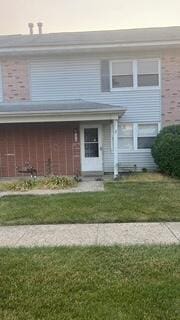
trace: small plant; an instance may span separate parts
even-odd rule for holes
[[[32,179],[27,179],[29,180],[20,180],[12,183],[8,183],[7,185],[7,189],[13,191],[26,191],[30,190],[34,188],[36,184],[36,180]]]
[[[39,181],[39,185],[44,189],[64,189],[70,187],[72,187],[76,185],[76,183],[75,179],[70,177],[64,176],[51,176],[51,177],[44,179],[43,179]]]
[[[62,189],[69,188],[73,187],[77,185],[77,181],[74,178],[65,176],[51,176],[51,177],[39,179],[34,179],[20,180],[15,182],[11,182],[1,183],[0,186],[0,190],[3,191],[26,191],[34,189],[48,189],[52,190],[57,189]]]
[[[142,170],[143,173],[147,173],[148,172],[147,168],[143,167]]]

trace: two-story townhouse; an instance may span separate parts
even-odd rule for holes
[[[180,27],[87,32],[1,36],[0,41],[0,177],[19,176],[25,165],[37,169],[38,175],[57,174],[62,175],[112,173],[116,176],[118,171],[135,168],[140,171],[143,167],[153,171],[155,167],[151,154],[151,146],[155,137],[162,126],[180,122]]]

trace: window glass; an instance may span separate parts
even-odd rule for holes
[[[98,142],[98,128],[85,128],[84,131],[84,136],[85,142]]]
[[[85,157],[88,158],[97,157],[99,156],[98,143],[85,143]]]
[[[131,124],[120,124],[119,127],[119,136],[125,136],[132,137],[133,135],[133,125]]]
[[[133,125],[131,124],[119,124],[119,128],[118,137],[119,135],[118,141],[118,145],[119,149],[132,150],[133,148]]]
[[[138,149],[149,149],[151,148],[153,143],[155,139],[155,137],[138,137]]]
[[[138,74],[158,74],[158,61],[156,60],[139,60],[138,63]]]
[[[128,150],[132,150],[133,148],[133,138],[119,138],[118,141],[118,148],[121,149]]]
[[[129,87],[133,87],[133,65],[132,61],[124,61],[120,62],[112,62],[112,87],[114,88]]]
[[[159,86],[159,66],[158,61],[152,60],[139,60],[137,64],[137,71],[138,73],[137,78],[138,76],[137,82],[138,80],[138,86]]]
[[[156,136],[158,132],[158,125],[156,124],[139,124],[138,127],[138,136],[141,137],[152,136]]]
[[[85,152],[85,156],[86,158],[90,158],[99,157],[99,151],[98,134],[98,128],[85,128],[84,131],[84,140]]]
[[[148,125],[143,124],[139,124],[138,127],[138,142],[137,140],[138,149],[149,149],[151,148],[155,138],[158,133],[158,125],[156,124],[146,124]]]
[[[128,75],[132,74],[133,70],[132,63],[132,61],[120,61],[116,62],[113,62],[112,65],[112,74],[115,75]]]

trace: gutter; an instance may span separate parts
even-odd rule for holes
[[[117,120],[124,114],[125,110],[102,110],[98,111],[92,110],[93,111],[89,111],[83,112],[82,111],[76,112],[64,112],[66,111],[60,112],[55,111],[49,112],[43,112],[45,111],[39,112],[40,111],[32,112],[12,112],[14,113],[8,112],[0,112],[0,124],[30,123],[61,122],[69,122],[94,121]]]
[[[148,46],[155,47],[180,46],[180,41],[157,41],[155,42],[142,42],[126,43],[118,44],[120,43],[113,44],[109,44],[81,45],[74,45],[68,46],[70,45],[64,46],[52,46],[26,47],[0,48],[0,54],[4,54],[13,53],[13,54],[18,53],[35,53],[47,51],[47,52],[76,51],[80,50],[101,49],[112,49],[133,48],[150,47]]]
[[[81,114],[86,115],[91,114],[89,115],[102,114],[100,113],[107,114],[119,114],[121,115],[125,113],[126,109],[113,109],[109,110],[105,109],[98,110],[94,109],[95,110],[80,110],[74,111],[70,110],[66,111],[57,111],[59,110],[53,111],[26,111],[20,112],[22,111],[12,112],[13,111],[5,112],[1,112],[0,110],[0,119],[1,117],[14,116],[14,117],[21,116],[19,117],[24,116],[26,117],[31,116],[52,116],[59,115],[66,116],[79,115],[77,114],[83,115]]]

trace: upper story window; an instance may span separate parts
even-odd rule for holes
[[[137,78],[138,76],[137,83],[138,87],[151,86],[159,86],[159,65],[158,61],[152,60],[141,60],[137,62],[137,74],[138,72]]]
[[[133,65],[132,61],[127,61],[123,62],[113,62],[112,65],[112,87],[114,88],[133,87]]]
[[[145,59],[141,60],[132,60],[111,61],[111,89],[113,90],[117,90],[125,88],[159,87],[159,60],[157,59]]]

